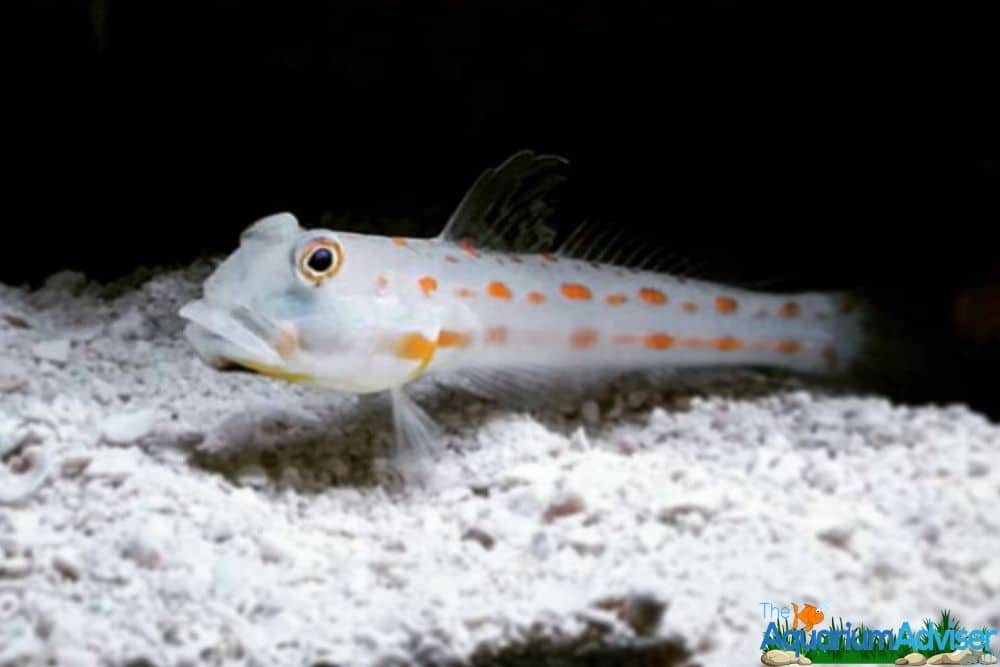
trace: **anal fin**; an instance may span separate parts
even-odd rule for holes
[[[528,408],[560,402],[576,402],[600,393],[611,382],[627,372],[618,370],[598,368],[588,369],[571,368],[560,369],[537,365],[523,365],[505,369],[469,369],[453,373],[451,377],[442,379],[445,384],[454,386],[486,399],[511,407]]]

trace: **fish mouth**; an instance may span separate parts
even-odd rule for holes
[[[235,366],[240,368],[272,375],[284,374],[285,361],[294,351],[297,346],[297,338],[293,329],[286,323],[279,323],[257,314],[245,306],[227,307],[203,299],[190,302],[181,308],[179,315],[189,321],[184,334],[200,357],[207,363],[219,369],[230,369]]]

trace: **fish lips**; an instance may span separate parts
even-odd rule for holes
[[[190,322],[185,329],[185,336],[197,353],[205,362],[218,368],[224,368],[248,360],[263,366],[282,367],[285,361],[271,341],[278,340],[281,332],[278,326],[266,318],[258,315],[244,306],[227,307],[201,299],[186,303],[178,313]]]

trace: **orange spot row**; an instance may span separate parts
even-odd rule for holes
[[[566,298],[572,300],[591,300],[594,294],[587,286],[577,283],[563,283],[560,287],[561,294]],[[500,281],[492,281],[486,284],[485,292],[489,297],[502,300],[510,300],[514,298],[514,294],[506,284]],[[651,288],[640,288],[638,297],[646,303],[653,305],[665,305],[669,300],[667,295],[659,289]],[[738,311],[739,305],[736,299],[729,297],[716,297],[715,308],[721,314],[731,314]],[[431,276],[423,276],[417,281],[424,295],[429,295],[438,289],[437,280]],[[784,317],[798,317],[801,313],[800,306],[794,302],[788,302],[779,307],[778,314]],[[627,303],[628,299],[626,295],[619,293],[605,295],[604,302],[609,305],[618,306]],[[537,305],[547,302],[547,297],[541,292],[533,290],[526,294],[526,299],[531,303]],[[700,309],[697,303],[686,301],[680,303],[681,311],[690,314],[698,313]],[[467,288],[456,288],[455,295],[459,298],[474,298],[475,292]],[[387,286],[388,280],[380,274],[377,278],[377,284],[381,289]],[[732,342],[726,341],[721,344],[720,349],[731,349]],[[817,317],[830,317],[825,312]]]
[[[587,301],[593,298],[593,291],[585,285],[577,283],[564,283],[560,285],[560,294],[567,299]],[[667,304],[670,298],[661,290],[647,287],[639,289],[638,296],[645,303],[658,306]],[[485,294],[495,299],[508,300],[514,299],[514,294],[504,282],[492,281],[486,284]],[[718,312],[725,314],[735,313],[738,309],[738,301],[729,297],[718,297],[715,301],[715,307]],[[603,300],[607,305],[618,306],[628,303],[628,296],[620,293],[613,293],[605,296]],[[424,276],[418,281],[424,294],[429,294],[437,289],[437,282],[432,276]],[[525,294],[528,302],[537,305],[547,302],[545,294],[535,289]],[[797,316],[800,312],[796,303],[790,302],[783,305],[779,311],[783,316],[790,317]],[[699,305],[691,301],[680,302],[680,307],[683,312],[690,314],[698,313],[700,309]],[[456,288],[455,295],[460,298],[472,298],[476,295],[473,290],[466,288]],[[379,281],[380,288],[386,284],[380,276]]]
[[[640,343],[648,348],[660,350],[678,347],[697,349],[715,349],[721,351],[737,351],[745,348],[758,349],[769,349],[785,354],[794,354],[804,352],[803,344],[793,340],[782,340],[775,343],[765,342],[748,342],[742,339],[728,336],[708,339],[695,337],[683,338],[677,338],[665,333],[652,333],[641,337],[633,334],[618,334],[612,337],[612,342],[617,345],[635,345]]]
[[[627,334],[615,334],[610,340],[617,345],[641,345],[649,349],[662,350],[678,347],[694,349],[714,349],[727,352],[747,349],[771,350],[784,354],[796,354],[804,351],[804,346],[796,340],[781,340],[776,342],[760,341],[749,341],[729,336],[713,338],[700,338],[696,337],[678,338],[666,333],[650,333],[645,335]],[[436,347],[449,348],[467,348],[472,342],[471,334],[450,330],[441,330],[435,343],[418,334],[411,334],[403,338],[397,350],[400,357],[428,361],[433,354]],[[599,341],[599,334],[595,329],[585,328],[570,333],[569,342],[574,349],[584,349],[592,347]],[[510,333],[506,326],[498,326],[487,329],[482,337],[486,344],[497,345],[508,343]],[[837,363],[831,349],[827,348],[822,354],[829,364]]]

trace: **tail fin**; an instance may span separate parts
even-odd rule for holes
[[[837,360],[838,368],[849,376],[850,380],[864,388],[887,394],[899,400],[923,400],[927,396],[937,370],[943,359],[940,352],[948,350],[942,343],[942,314],[924,303],[916,304],[913,300],[891,295],[868,294],[863,297],[855,296],[847,298],[835,324],[836,352],[842,358]]]

